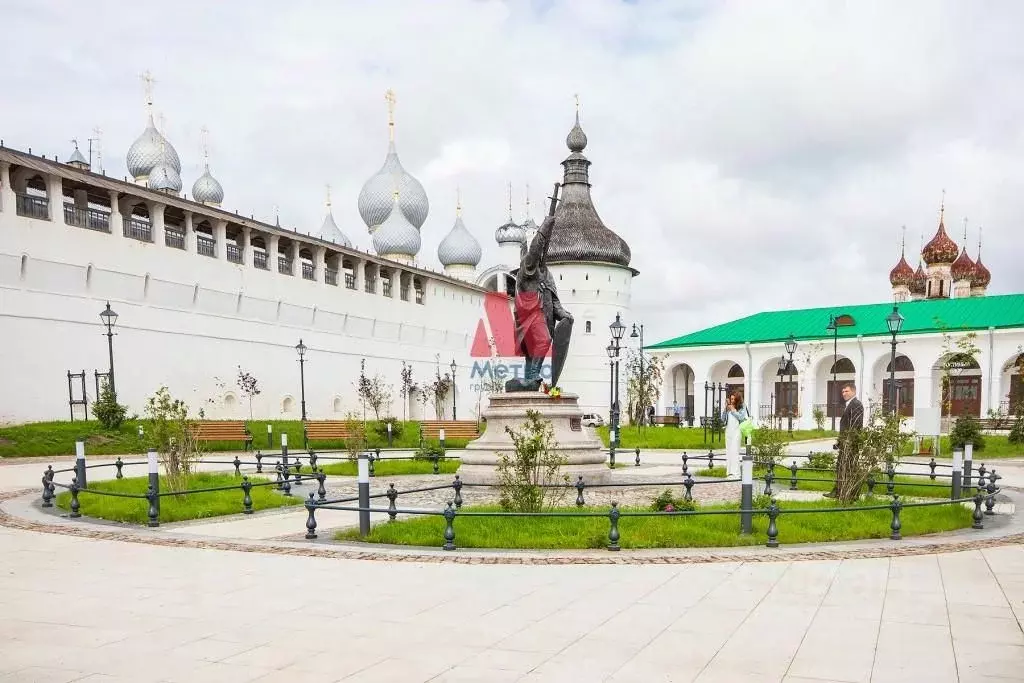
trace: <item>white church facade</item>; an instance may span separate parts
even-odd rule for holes
[[[865,406],[889,411],[893,400],[911,429],[927,434],[937,434],[944,418],[968,414],[984,418],[996,413],[1011,414],[1024,399],[1021,371],[1024,366],[1024,294],[987,295],[991,274],[981,262],[980,249],[976,260],[949,238],[941,216],[936,236],[922,249],[921,263],[915,272],[902,256],[889,275],[893,298],[889,303],[764,312],[650,345],[646,350],[663,357],[665,372],[658,414],[673,417],[678,409],[684,423],[700,424],[700,416],[711,415],[720,403],[715,394],[738,392],[758,419],[786,424],[791,416],[797,429],[814,429],[816,412],[828,428],[841,409],[841,386],[853,382]],[[886,321],[895,309],[903,319],[896,338],[895,385],[892,381],[892,336]]]
[[[296,346],[300,339],[306,348],[304,393],[308,419],[338,419],[361,410],[355,387],[363,358],[368,375],[380,374],[393,388],[392,416],[476,419],[494,381],[480,375],[485,367],[515,374],[522,361],[496,331],[486,308],[497,299],[509,312],[508,281],[513,278],[521,243],[536,227],[532,220],[500,227],[496,233],[504,262],[480,271],[481,247],[456,207],[454,225],[438,249],[439,270],[422,261],[419,232],[430,211],[426,191],[402,166],[395,147],[393,116],[389,116],[389,146],[384,165],[364,185],[357,206],[373,241],[373,253],[358,250],[337,226],[329,205],[319,234],[307,234],[222,210],[224,191],[208,164],[185,197],[177,152],[154,125],[151,113],[146,128],[125,157],[133,183],[95,172],[77,148],[66,162],[0,146],[0,319],[4,331],[0,361],[6,389],[0,396],[0,424],[66,418],[80,409],[69,405],[68,373],[86,372],[88,398],[95,399],[94,373],[107,371],[107,340],[99,315],[108,301],[118,315],[113,342],[117,398],[140,414],[146,398],[162,385],[211,418],[248,418],[250,408],[234,382],[239,368],[257,377],[261,391],[252,404],[255,417],[299,419],[303,392]],[[608,387],[604,349],[607,325],[618,313],[628,320],[632,276],[627,245],[601,223],[591,202],[582,130],[577,116],[564,166],[563,200],[556,212],[556,236],[549,253],[563,303],[578,321],[561,386],[581,395],[581,405],[594,412],[606,410]],[[437,403],[420,401],[425,386],[454,366],[454,392]],[[404,400],[399,396],[403,366],[412,367],[417,390]],[[474,353],[474,340],[483,332],[490,350]]]

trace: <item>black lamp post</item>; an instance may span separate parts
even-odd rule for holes
[[[835,396],[837,380],[837,370],[836,366],[837,360],[837,351],[838,329],[837,321],[834,314],[830,314],[830,319],[826,330],[833,335],[834,343],[834,348],[832,372],[833,381],[828,398],[828,407],[831,414],[832,422],[832,432],[836,431],[836,422],[837,408],[835,400]]]
[[[298,354],[300,366],[301,400],[301,419],[305,422],[307,418],[304,379],[304,358],[307,348],[301,339],[295,348]]]
[[[785,349],[788,355],[787,371],[788,377],[788,384],[793,385],[793,369],[794,371],[793,358],[794,354],[797,348],[797,343],[792,333],[785,344]],[[799,400],[798,392],[792,386],[793,398],[792,402],[788,401],[788,431],[790,436],[792,436],[793,430],[793,413],[796,406],[792,404],[798,404]]]
[[[109,362],[108,379],[113,397],[116,403],[116,391],[114,371],[114,365],[112,345],[113,329],[118,318],[118,314],[112,310],[108,301],[106,307],[100,314],[101,319],[107,330]]]
[[[897,336],[901,329],[904,319],[898,310],[898,305],[894,304],[893,310],[886,318],[886,323],[891,336],[890,387],[889,393],[890,397],[890,406],[894,414],[898,413],[898,408],[896,404],[896,388],[895,381]]]
[[[644,367],[643,338],[643,324],[633,323],[630,337],[639,340],[639,365],[640,375],[638,384],[641,399],[645,404],[647,396],[644,385],[645,380]],[[647,405],[641,405],[641,409],[640,426],[644,425],[647,412]]]
[[[612,444],[613,447],[617,446],[620,440],[619,428],[620,412],[619,381],[619,360],[620,344],[625,332],[625,325],[622,324],[620,314],[617,313],[614,321],[609,327],[611,333],[614,358],[613,363],[614,368],[613,375],[613,398],[611,416],[612,423],[611,428],[615,436],[615,440]]]
[[[451,370],[452,386],[452,392],[453,412],[452,417],[453,421],[457,420],[456,403],[456,386],[455,381],[456,363],[453,358],[450,365]]]

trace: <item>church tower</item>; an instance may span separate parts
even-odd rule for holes
[[[952,277],[951,268],[959,253],[959,249],[957,245],[947,234],[944,223],[944,197],[940,209],[940,215],[938,228],[936,234],[924,247],[922,251],[922,257],[927,267],[926,298],[932,299],[941,298],[950,298],[952,291]]]

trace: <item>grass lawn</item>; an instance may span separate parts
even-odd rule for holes
[[[383,459],[375,462],[374,467],[375,476],[386,476],[419,475],[433,474],[433,462],[428,460],[399,460]],[[343,476],[357,476],[357,462],[343,461],[323,466],[324,473],[328,475]],[[457,458],[446,458],[438,461],[439,474],[451,474],[456,472],[462,462]]]
[[[624,450],[633,449],[638,446],[642,449],[687,449],[696,450],[713,448],[717,449],[724,448],[724,437],[713,441],[708,431],[708,441],[704,441],[704,430],[698,427],[693,428],[668,426],[643,427],[625,426],[621,428],[620,448]],[[793,441],[836,437],[834,432],[814,430],[794,430]],[[603,425],[596,430],[604,445],[609,446],[609,428]]]
[[[455,545],[465,548],[544,549],[574,549],[605,548],[608,542],[609,521],[606,515],[595,517],[472,517],[467,512],[498,511],[497,507],[467,507],[454,519]],[[622,517],[619,522],[620,544],[623,548],[710,547],[766,544],[768,519],[763,513],[753,516],[753,534],[746,536],[739,534],[739,515],[720,515],[701,516]],[[825,542],[872,538],[887,538],[890,533],[891,513],[888,509],[835,513],[786,514],[787,510],[823,508],[832,507],[832,502],[784,502],[777,522],[779,543]],[[374,526],[365,542],[436,547],[443,545],[444,518],[423,516],[407,520],[380,523]],[[905,508],[901,514],[902,535],[911,536],[963,528],[971,525],[971,511],[963,506],[951,504],[921,508]],[[359,540],[358,530],[348,529],[335,534],[338,540]],[[703,509],[737,509],[736,505],[715,505]],[[889,499],[881,498],[863,504],[885,504]],[[568,512],[577,508],[559,508]]]
[[[981,451],[974,449],[973,459],[974,463],[982,463],[989,459],[993,460],[998,459],[1018,457],[1024,457],[1024,444],[1011,444],[1008,440],[1008,435],[994,435],[984,434],[984,447]],[[948,436],[941,437],[940,449],[942,458],[952,459],[952,449]],[[911,454],[913,443],[907,446],[905,454]],[[925,442],[931,442],[928,438]],[[922,457],[928,457],[927,453]]]
[[[0,457],[73,455],[76,440],[85,440],[87,455],[119,455],[145,452],[150,445],[145,435],[149,431],[146,420],[126,421],[119,430],[107,431],[96,420],[69,422],[65,421],[32,423],[0,428]],[[273,450],[280,449],[280,435],[286,432],[290,449],[294,451],[303,448],[303,429],[301,421],[256,420],[247,422],[254,449],[268,450],[267,425],[272,425]],[[419,422],[406,422],[400,437],[393,440],[393,448],[416,448],[419,444]],[[368,448],[387,447],[386,435],[382,437],[375,428],[376,423],[367,423]],[[211,442],[202,444],[205,452],[242,450],[242,442]],[[344,442],[318,442],[311,444],[315,451],[344,448]],[[467,442],[463,440],[446,440],[447,448],[463,448]],[[141,440],[138,435],[139,423],[143,426],[144,436]]]
[[[179,496],[161,496],[160,522],[171,522],[205,518],[240,513],[244,510],[242,489],[236,489]],[[82,515],[114,521],[144,524],[148,522],[148,501],[143,498],[127,498],[107,496],[86,491],[79,494],[80,510]],[[287,497],[275,491],[272,486],[254,486],[251,490],[253,509],[258,510],[300,504],[302,495]],[[148,477],[136,477],[117,480],[96,481],[89,486],[91,490],[130,494],[145,494],[148,487]],[[193,489],[224,486],[239,486],[242,479],[231,474],[196,473],[192,478],[188,488]],[[56,505],[62,509],[70,510],[70,492],[63,491],[56,497]],[[264,478],[250,477],[252,483],[268,481]],[[161,490],[167,490],[167,483],[161,477]]]
[[[928,476],[908,475],[896,475],[895,480],[895,493],[904,496],[927,498],[947,498],[951,495],[950,482],[948,478],[937,477],[935,481],[930,480]],[[798,468],[797,474],[798,490],[807,491],[830,491],[833,487],[834,471],[817,471]],[[789,468],[778,464],[775,469],[775,479],[773,483],[773,491],[789,490],[792,473]],[[887,478],[884,473],[875,474],[876,484],[874,490],[875,495],[885,494]],[[767,469],[758,467],[754,469],[755,491],[763,490],[764,478]],[[828,479],[831,481],[808,481],[815,479]],[[934,483],[938,486],[928,486]]]

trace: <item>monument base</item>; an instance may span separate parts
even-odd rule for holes
[[[486,419],[486,430],[482,436],[468,444],[462,454],[458,474],[463,482],[493,484],[498,482],[498,466],[503,455],[514,456],[514,445],[505,428],[509,427],[516,431],[521,430],[527,419],[527,411],[536,411],[545,419],[551,422],[556,444],[553,450],[565,461],[559,473],[575,483],[581,474],[585,483],[603,483],[609,480],[611,471],[608,467],[605,450],[594,429],[582,424],[582,411],[578,405],[578,395],[562,393],[558,398],[538,392],[493,393],[483,414]]]

